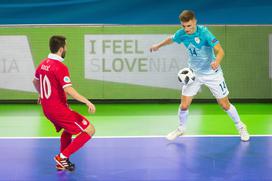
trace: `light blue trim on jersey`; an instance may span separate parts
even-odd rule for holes
[[[189,59],[188,63],[190,68],[196,73],[199,74],[212,74],[218,72],[222,72],[221,68],[219,67],[216,71],[211,68],[211,62],[215,60],[215,56],[214,52],[213,47],[219,43],[219,42],[215,37],[208,29],[207,27],[198,25],[196,29],[196,32],[192,34],[186,34],[185,30],[183,29],[179,29],[172,37],[172,41],[178,43],[178,44],[182,43],[185,45]]]

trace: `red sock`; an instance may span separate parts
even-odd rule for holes
[[[81,148],[87,141],[91,139],[91,136],[85,132],[83,132],[77,136],[71,143],[71,144],[68,145],[61,153],[68,158],[69,158],[71,154],[72,154]]]
[[[60,152],[61,152],[71,143],[72,139],[72,134],[68,133],[67,131],[63,131],[60,139],[60,144],[61,142],[60,147]]]

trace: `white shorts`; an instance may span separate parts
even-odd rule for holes
[[[205,75],[196,75],[196,79],[195,80],[192,84],[182,86],[182,95],[185,96],[194,96],[196,95],[203,84],[208,87],[216,99],[220,99],[226,97],[229,93],[229,92],[224,79],[223,74],[222,72],[219,72],[215,74]]]

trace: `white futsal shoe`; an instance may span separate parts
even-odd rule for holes
[[[247,142],[245,141],[249,141],[250,137],[249,133],[248,133],[246,125],[243,123],[242,123],[238,125],[237,128],[239,132],[241,139],[241,140]]]
[[[182,126],[179,126],[178,128],[171,132],[166,136],[166,139],[170,140],[168,141],[173,141],[174,140],[178,137],[184,134],[185,130],[186,129]]]

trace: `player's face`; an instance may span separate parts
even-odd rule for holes
[[[196,28],[196,21],[197,23],[196,19],[192,19],[194,20],[190,20],[187,22],[181,22],[182,26],[187,34],[193,34],[195,32]]]

